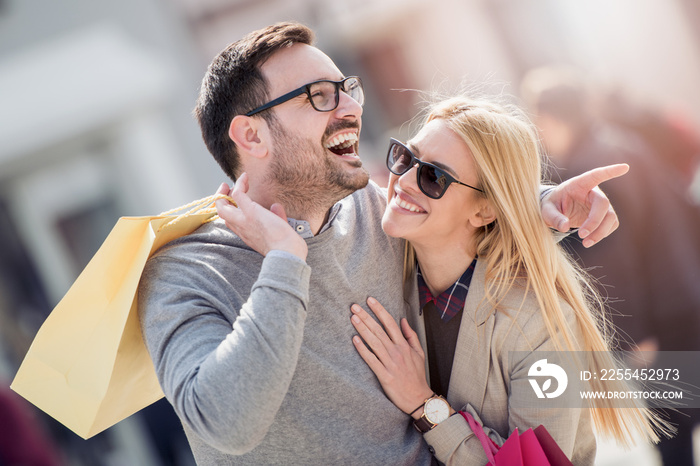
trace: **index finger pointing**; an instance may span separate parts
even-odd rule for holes
[[[629,171],[629,164],[616,164],[595,168],[576,177],[576,182],[583,187],[587,188],[589,190],[602,183],[624,175]]]

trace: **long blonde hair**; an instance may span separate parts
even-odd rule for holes
[[[496,214],[496,220],[477,234],[477,256],[486,262],[486,295],[495,313],[499,302],[518,281],[525,280],[527,290],[532,290],[538,302],[546,328],[558,350],[590,352],[587,363],[592,371],[613,367],[617,364],[610,351],[613,346],[614,329],[606,318],[604,303],[584,272],[552,238],[552,234],[542,221],[539,195],[543,169],[536,130],[518,107],[481,100],[477,101],[461,96],[440,101],[430,107],[426,122],[437,119],[445,121],[453,132],[464,140],[475,160],[479,183]],[[647,408],[637,405],[627,408],[616,408],[611,400],[596,399],[590,409],[597,432],[612,435],[622,445],[633,444],[635,436],[658,442],[657,430],[666,433],[669,427]],[[583,341],[576,340],[562,309],[561,301],[572,307]],[[406,278],[412,275],[415,259],[413,248],[408,244],[405,265]],[[592,381],[592,390],[615,389],[613,382]]]

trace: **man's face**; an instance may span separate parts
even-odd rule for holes
[[[271,125],[272,147],[270,164],[267,177],[278,192],[278,200],[291,211],[303,212],[309,209],[327,209],[335,202],[367,184],[369,177],[357,153],[361,124],[362,106],[341,90],[338,108],[329,112],[319,112],[314,109],[305,93],[269,110],[275,112],[277,124]],[[323,79],[337,81],[344,77],[329,57],[314,47],[302,44],[296,44],[273,55],[261,68],[269,84],[270,100],[306,84]]]

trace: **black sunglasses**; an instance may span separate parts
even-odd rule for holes
[[[304,93],[306,93],[312,106],[316,111],[323,112],[333,111],[338,107],[340,98],[339,93],[341,89],[362,106],[364,103],[364,92],[361,80],[356,76],[350,76],[339,81],[321,80],[307,84],[248,112],[245,116],[251,116],[292,99]]]
[[[432,164],[424,162],[417,158],[407,146],[395,139],[391,138],[386,162],[387,166],[391,173],[400,176],[409,171],[414,165],[418,164],[417,175],[417,183],[420,189],[424,194],[433,199],[438,199],[443,196],[450,184],[455,183],[462,185],[483,193],[483,190],[461,182],[456,179],[444,170]]]

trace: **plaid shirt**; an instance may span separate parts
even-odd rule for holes
[[[418,268],[417,274],[419,294],[419,302],[421,311],[428,302],[432,301],[439,312],[441,312],[441,318],[443,322],[447,322],[461,310],[463,309],[468,291],[476,264],[476,257],[459,279],[449,288],[436,297],[432,295],[421,274],[420,268]]]

